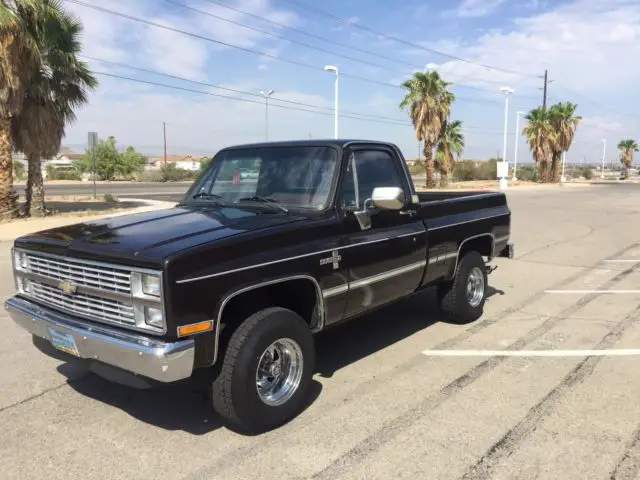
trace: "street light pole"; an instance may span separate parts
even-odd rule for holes
[[[518,110],[516,117],[515,145],[514,152],[514,163],[513,176],[512,180],[517,182],[517,175],[516,175],[518,155],[518,142],[520,134],[519,131],[519,120],[520,116],[526,113]]]
[[[602,139],[603,145],[602,167],[601,174],[601,179],[604,179],[604,167],[605,163],[606,145],[606,138],[604,139]]]
[[[267,91],[263,90],[259,93],[265,97],[265,138],[267,142],[268,140],[268,100],[270,96],[275,92],[271,89]]]
[[[339,91],[339,74],[338,67],[333,65],[326,65],[324,68],[325,71],[335,72],[336,76],[335,80],[334,117],[334,138],[337,139],[338,137],[338,113]]]
[[[515,92],[514,90],[508,87],[501,87],[500,91],[505,94],[505,105],[504,126],[503,143],[502,162],[505,162],[501,167],[504,168],[508,165],[506,161],[507,137],[508,121],[508,109],[509,95]],[[508,173],[508,169],[506,173],[500,176],[500,188],[502,189],[507,188],[508,184],[507,179]]]

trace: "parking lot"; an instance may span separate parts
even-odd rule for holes
[[[510,191],[508,195],[517,258],[495,260],[498,269],[490,275],[491,294],[482,319],[464,327],[440,322],[432,291],[318,336],[318,367],[309,407],[298,418],[277,430],[255,437],[241,436],[222,427],[205,402],[187,390],[139,391],[113,384],[73,366],[44,356],[31,345],[31,337],[0,311],[2,330],[0,337],[0,464],[1,478],[127,479],[380,478],[469,479],[554,478],[571,479],[640,478],[640,226],[640,184]],[[8,243],[0,243],[0,296],[3,300],[14,292]],[[495,356],[493,350],[536,350],[524,356]]]

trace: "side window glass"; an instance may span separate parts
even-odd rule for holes
[[[356,187],[356,183],[354,180],[354,173],[356,173],[354,153],[350,155],[345,176],[343,183],[343,191],[342,198],[343,208],[353,208],[357,209],[359,207],[358,203]]]
[[[364,150],[355,152],[355,164],[357,172],[358,194],[358,207],[362,209],[364,201],[372,196],[373,189],[379,187],[398,187],[403,188],[398,171],[397,167],[391,155],[386,152],[373,150],[369,151]]]

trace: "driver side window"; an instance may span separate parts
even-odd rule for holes
[[[384,151],[378,150],[362,150],[351,153],[343,186],[342,202],[344,208],[348,208],[360,210],[364,208],[364,202],[372,196],[373,189],[377,187],[403,187],[398,170],[391,155]]]

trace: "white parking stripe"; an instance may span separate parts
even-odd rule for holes
[[[420,353],[427,356],[456,357],[472,357],[476,356],[489,357],[501,356],[514,357],[580,357],[603,356],[635,356],[640,355],[640,349],[611,349],[609,350],[426,350]]]

